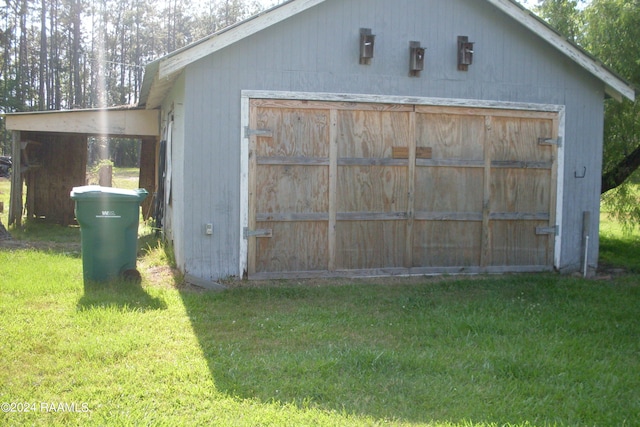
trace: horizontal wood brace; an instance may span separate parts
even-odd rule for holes
[[[298,213],[260,213],[256,214],[256,222],[286,222],[329,221],[329,213],[323,212],[304,212]],[[414,220],[425,221],[483,221],[483,212],[435,212],[419,211],[414,214]],[[409,218],[408,212],[338,212],[335,219],[339,221],[376,220],[405,220]],[[495,221],[548,221],[550,217],[549,213],[503,212],[493,212],[489,214],[489,219]]]
[[[482,212],[431,212],[421,211],[419,212],[415,212],[414,216],[415,220],[430,221],[482,221],[483,216]]]
[[[517,220],[536,221],[549,221],[550,217],[550,214],[545,212],[534,213],[512,212],[494,212],[489,214],[489,219],[492,220],[519,221]]]
[[[326,166],[330,165],[330,159],[327,157],[308,157],[300,156],[296,157],[274,156],[258,156],[255,162],[259,165],[271,165],[294,166]],[[343,158],[337,160],[337,165],[342,166],[408,166],[408,160],[404,159],[378,158]]]
[[[329,165],[330,161],[328,157],[309,157],[299,156],[295,157],[277,156],[259,156],[255,159],[258,165],[274,165],[325,166]],[[408,166],[408,160],[400,158],[399,159],[387,158],[340,158],[337,162],[339,166]],[[485,165],[483,160],[443,159],[416,159],[416,165],[424,167],[450,167],[473,168],[483,168]],[[551,169],[553,166],[553,162],[517,161],[492,161],[491,166],[495,168],[530,169]]]
[[[263,229],[249,230],[246,226],[243,230],[243,237],[246,239],[250,237],[272,238],[272,229]]]
[[[306,213],[260,213],[256,214],[256,222],[294,222],[317,221],[329,221],[329,213],[325,212],[308,212]],[[406,220],[409,216],[407,212],[338,212],[336,215],[336,221],[361,221],[384,220]]]
[[[483,212],[432,212],[420,211],[415,213],[414,220],[431,221],[483,221]],[[496,221],[548,221],[550,217],[549,213],[504,212],[493,212],[488,215],[489,220]]]
[[[549,265],[524,265],[502,266],[497,265],[484,267],[476,266],[432,267],[395,267],[371,269],[338,269],[334,271],[323,270],[307,271],[279,272],[259,272],[249,277],[250,280],[289,279],[345,277],[366,277],[431,275],[454,274],[480,274],[487,273],[491,274],[506,273],[544,272],[553,271],[553,267]]]
[[[437,167],[452,167],[475,168],[484,168],[485,164],[484,160],[458,159],[416,159],[416,166]]]
[[[541,145],[556,145],[561,148],[563,141],[562,137],[557,137],[559,138],[538,138],[538,144]]]
[[[392,157],[395,159],[409,159],[409,147],[392,147]],[[416,147],[415,152],[416,158],[421,159],[432,159],[432,147]]]
[[[546,162],[542,161],[538,162],[532,161],[492,161],[491,166],[495,168],[502,168],[525,169],[551,169],[553,166],[553,162]]]
[[[263,156],[258,156],[256,159],[256,163],[259,165],[271,165],[294,166],[325,166],[329,165],[329,157],[291,157],[277,156],[273,157]]]
[[[336,214],[336,219],[339,221],[364,221],[387,220],[405,220],[409,217],[407,212],[340,212]]]
[[[248,126],[245,126],[244,131],[245,132],[244,136],[245,138],[249,138],[252,136],[268,137],[271,138],[273,137],[273,133],[272,130],[268,129],[252,129]]]
[[[339,166],[408,166],[408,159],[378,158],[339,158],[337,162]]]
[[[536,235],[546,235],[550,234],[555,236],[559,235],[559,226],[555,225],[557,226],[545,227],[536,227]]]
[[[329,214],[325,212],[303,212],[299,213],[256,213],[256,222],[291,222],[324,221],[329,221]]]

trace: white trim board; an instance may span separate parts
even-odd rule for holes
[[[556,49],[593,75],[602,81],[605,85],[605,92],[616,100],[621,102],[623,98],[635,101],[635,90],[628,84],[616,75],[600,62],[558,33],[549,25],[528,10],[517,4],[512,0],[486,0],[522,25],[536,34]]]
[[[326,0],[296,0],[285,3],[246,20],[239,24],[223,30],[169,55],[159,63],[159,79],[166,78],[173,74],[178,72],[187,65],[224,48],[254,34],[325,1]]]
[[[377,95],[274,91],[244,90],[241,93],[241,114],[240,139],[241,147],[240,208],[240,230],[239,276],[243,277],[247,269],[248,257],[248,242],[244,235],[243,230],[248,227],[249,209],[249,183],[248,179],[249,159],[249,136],[245,134],[245,130],[249,125],[250,99],[306,100],[311,101],[368,103],[401,104],[456,107],[483,108],[507,110],[551,112],[558,113],[558,136],[565,141],[565,105],[521,103],[485,100],[452,99],[440,98],[388,96]],[[564,145],[560,144],[557,151],[558,158],[557,173],[556,204],[556,223],[560,227],[554,243],[554,267],[558,269],[561,261],[562,227],[564,168]]]

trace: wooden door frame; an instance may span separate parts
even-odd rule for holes
[[[241,148],[240,171],[240,219],[239,272],[241,276],[246,277],[248,266],[248,240],[245,236],[245,231],[249,224],[249,161],[251,132],[250,131],[250,100],[257,99],[292,100],[362,103],[380,103],[389,104],[452,107],[475,108],[557,113],[557,137],[559,141],[565,141],[565,106],[552,104],[520,103],[512,102],[477,100],[418,97],[387,96],[379,95],[300,92],[244,90],[241,93],[241,110],[240,143]],[[564,144],[560,143],[557,150],[555,221],[558,226],[558,231],[554,239],[554,253],[553,266],[559,269],[562,240],[564,156]]]

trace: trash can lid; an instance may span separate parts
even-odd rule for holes
[[[70,194],[72,200],[102,199],[119,200],[129,200],[142,201],[147,197],[148,193],[144,188],[133,190],[109,187],[104,187],[96,185],[89,185],[87,186],[74,187]]]

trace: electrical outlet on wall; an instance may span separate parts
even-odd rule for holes
[[[212,235],[213,233],[213,225],[212,223],[209,223],[205,224],[205,234],[208,235]]]

